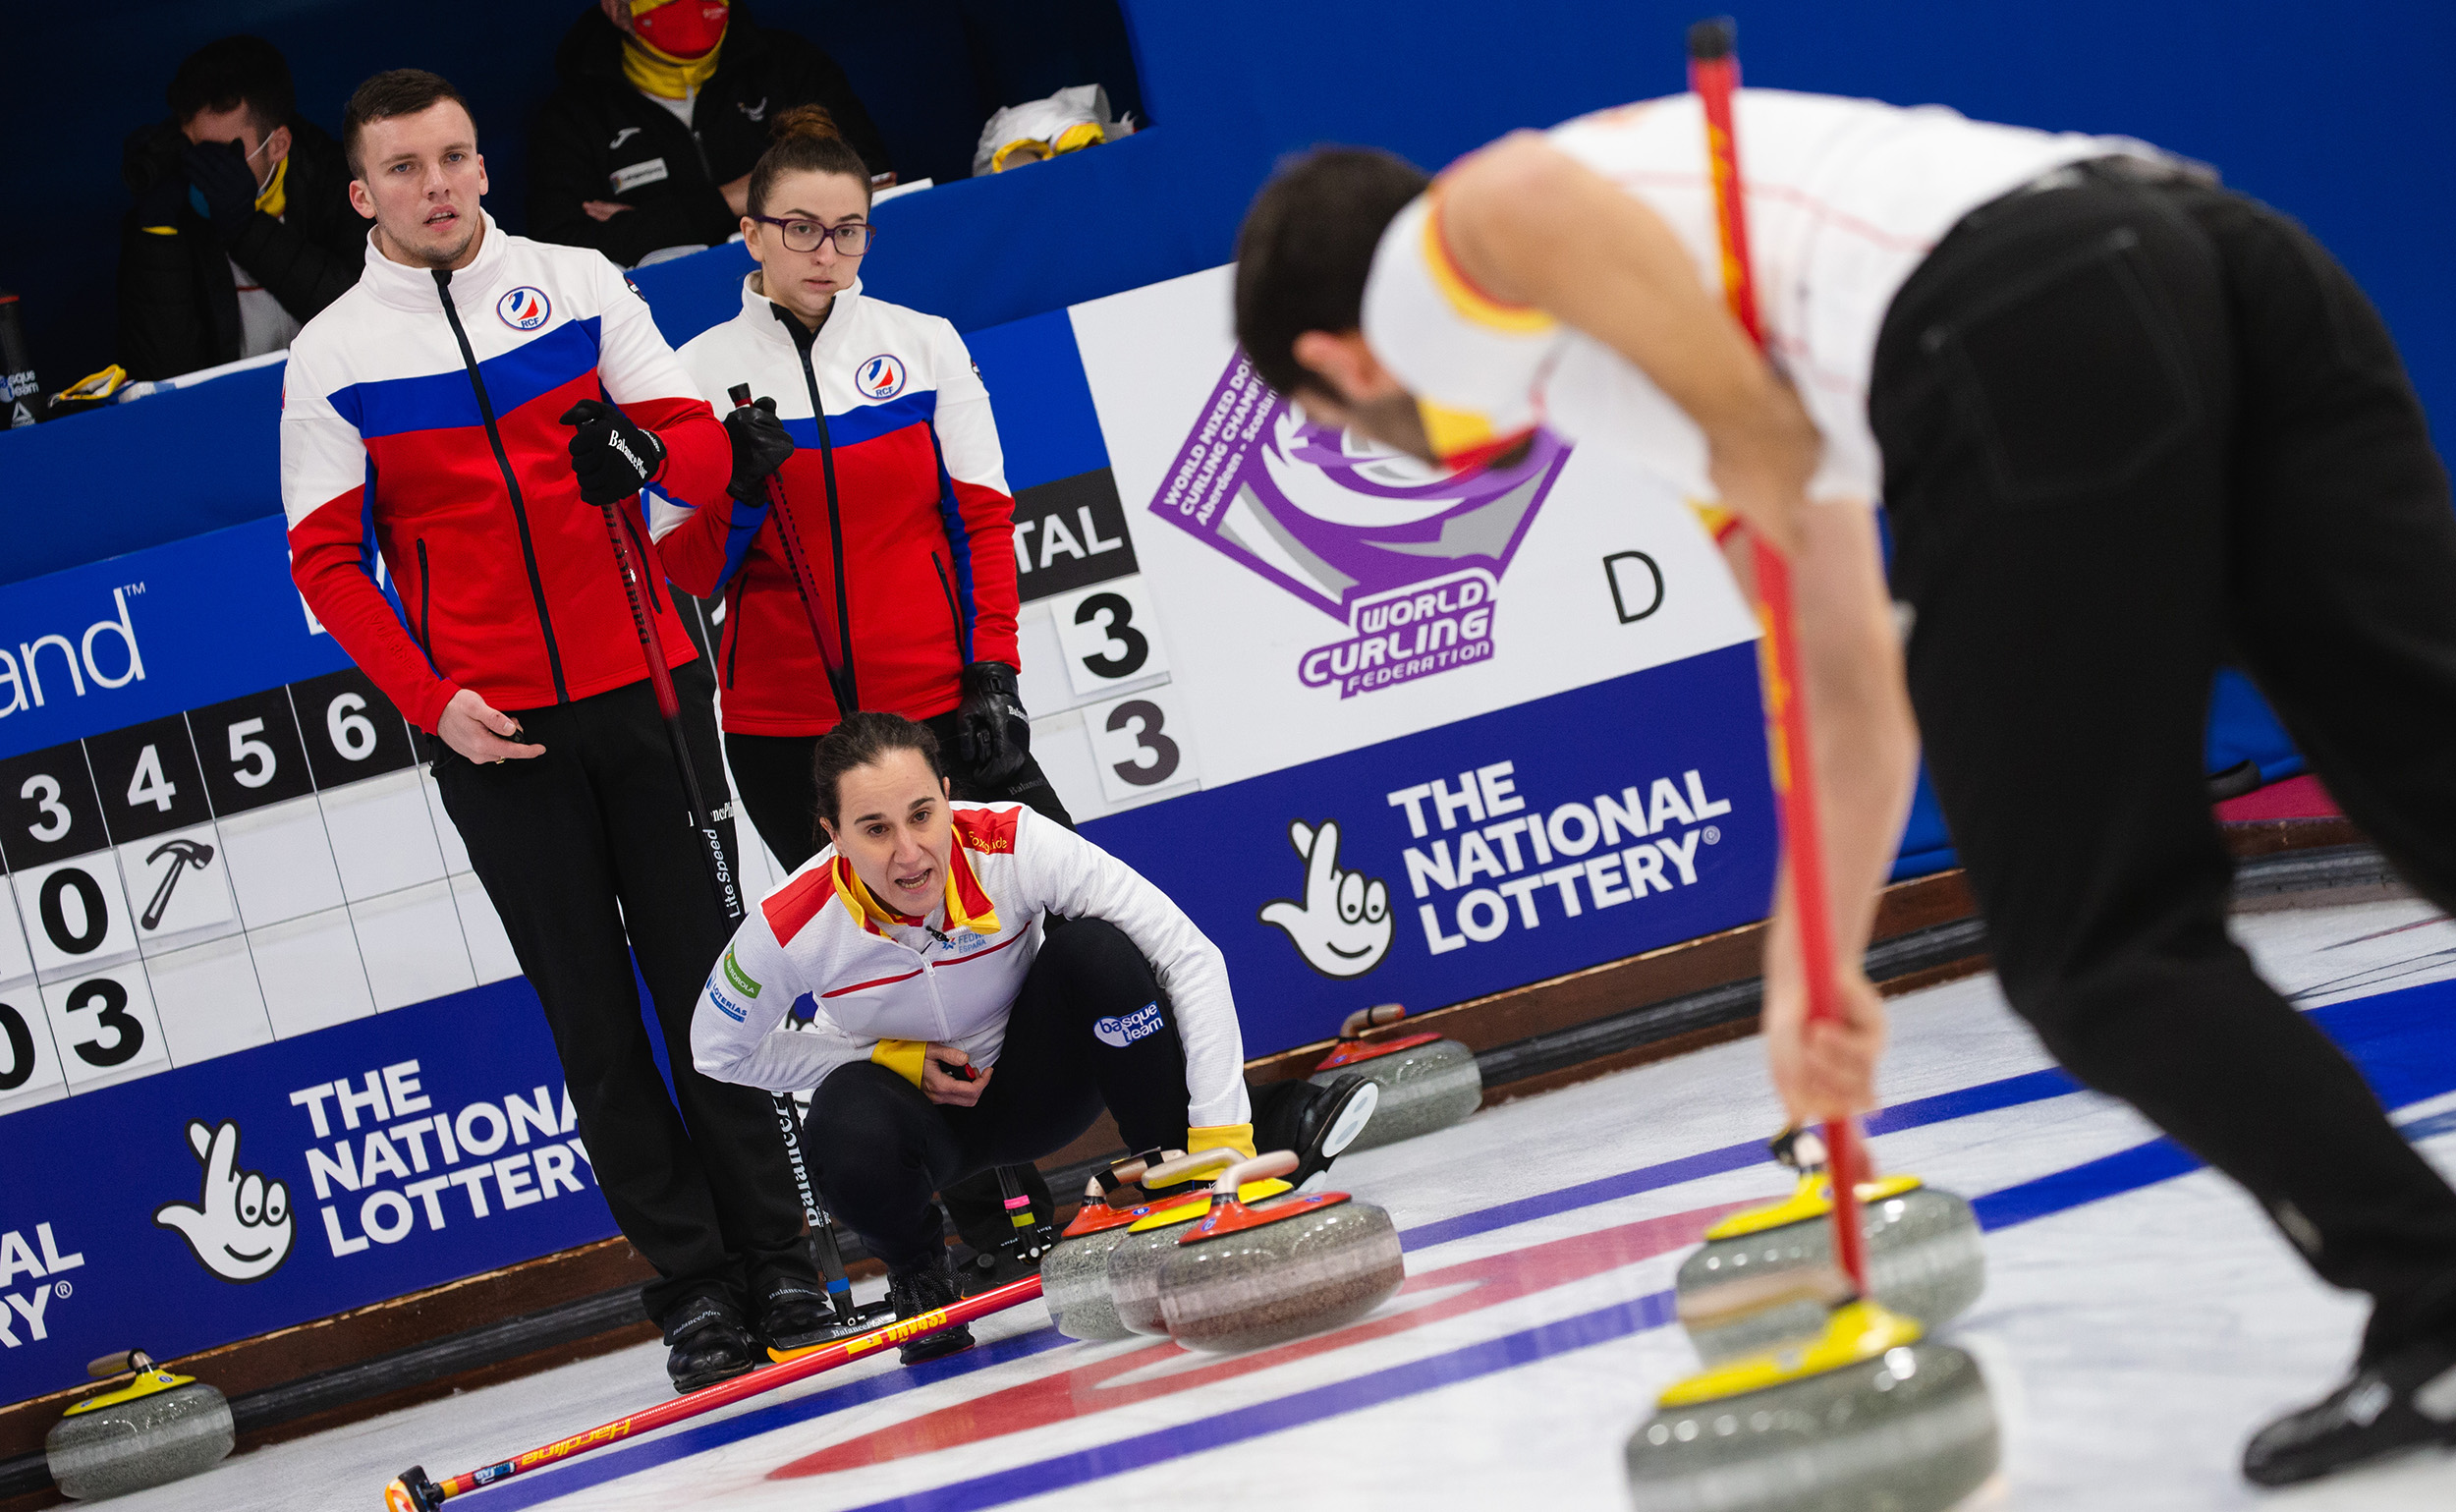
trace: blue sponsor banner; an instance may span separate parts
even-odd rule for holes
[[[291,581],[283,520],[274,516],[10,586],[0,595],[0,756],[12,756],[349,666],[347,657],[329,636],[315,631]]]
[[[515,979],[251,1049],[242,1062],[207,1060],[0,1118],[0,1169],[7,1172],[6,1205],[0,1208],[0,1339],[11,1400],[79,1384],[87,1359],[136,1346],[170,1358],[612,1235],[542,1016],[525,980]]]
[[[1755,691],[1755,647],[1742,644],[1090,822],[1085,833],[1137,868],[1178,902],[1227,954],[1249,1054],[1328,1037],[1353,1008],[1393,1000],[1421,1010],[1521,985],[1761,919],[1772,891],[1776,821]]]

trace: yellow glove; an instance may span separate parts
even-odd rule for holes
[[[1256,1154],[1253,1125],[1247,1124],[1188,1128],[1187,1153],[1192,1154],[1213,1148],[1226,1148],[1236,1151],[1241,1159],[1253,1159]]]
[[[889,1038],[877,1041],[871,1054],[871,1060],[890,1069],[919,1088],[923,1085],[923,1067],[927,1041]]]

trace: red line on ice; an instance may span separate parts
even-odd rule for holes
[[[1398,1333],[1625,1266],[1698,1243],[1710,1223],[1748,1204],[1735,1202],[1564,1238],[1409,1277],[1401,1295],[1466,1286],[1467,1290],[1415,1310],[1368,1318],[1343,1329],[1250,1354],[1230,1356],[1142,1381],[1108,1385],[1113,1378],[1166,1365],[1188,1354],[1168,1341],[1016,1385],[839,1443],[775,1469],[767,1478],[777,1480],[819,1476],[943,1450],[1165,1396]]]

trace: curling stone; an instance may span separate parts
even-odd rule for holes
[[[1385,1210],[1335,1192],[1303,1194],[1256,1207],[1242,1199],[1246,1183],[1295,1170],[1295,1154],[1277,1151],[1230,1168],[1215,1182],[1207,1214],[1184,1230],[1161,1262],[1158,1288],[1161,1313],[1172,1338],[1186,1349],[1224,1353],[1264,1347],[1338,1327],[1367,1315],[1396,1292],[1406,1277],[1398,1232]]]
[[[1944,1512],[1992,1476],[2000,1454],[1996,1420],[1982,1375],[1972,1358],[1957,1348],[1925,1340],[1918,1321],[1864,1301],[1834,1309],[1823,1331],[1802,1344],[1730,1362],[1677,1384],[1660,1398],[1656,1415],[1628,1440],[1625,1461],[1637,1512]]]
[[[1378,1085],[1379,1100],[1369,1123],[1348,1148],[1351,1151],[1391,1144],[1460,1122],[1479,1107],[1483,1089],[1474,1053],[1462,1043],[1429,1032],[1382,1041],[1365,1041],[1361,1036],[1367,1030],[1401,1021],[1406,1010],[1395,1003],[1356,1011],[1342,1024],[1338,1044],[1320,1061],[1309,1081],[1325,1087],[1344,1073],[1360,1074]]]
[[[1201,1219],[1211,1208],[1211,1193],[1198,1186],[1189,1191],[1156,1198],[1144,1216],[1137,1218],[1107,1252],[1106,1269],[1111,1305],[1121,1325],[1130,1332],[1163,1337],[1170,1332],[1162,1314],[1159,1289],[1162,1263],[1186,1225]],[[1146,1188],[1183,1182],[1238,1161],[1236,1150],[1210,1149],[1151,1168],[1143,1179]],[[1237,1195],[1245,1204],[1265,1204],[1293,1190],[1286,1181],[1275,1179],[1282,1171],[1248,1179]],[[1287,1170],[1294,1170],[1292,1154]]]
[[[62,1493],[76,1499],[98,1499],[165,1484],[204,1471],[228,1456],[235,1446],[235,1427],[228,1401],[216,1388],[159,1367],[140,1349],[99,1358],[87,1367],[89,1376],[105,1380],[134,1371],[134,1379],[75,1403],[47,1434],[45,1447],[50,1475]]]
[[[1152,1213],[1154,1204],[1142,1184],[1150,1168],[1183,1156],[1181,1151],[1156,1151],[1112,1165],[1087,1183],[1086,1198],[1075,1219],[1039,1261],[1044,1301],[1060,1333],[1080,1340],[1116,1340],[1134,1335],[1119,1319],[1110,1296],[1107,1274],[1107,1255],[1136,1221]]]
[[[1675,1285],[1679,1317],[1703,1363],[1710,1365],[1813,1335],[1822,1328],[1842,1287],[1832,1255],[1830,1177],[1821,1167],[1824,1152],[1813,1134],[1800,1131],[1776,1139],[1777,1157],[1805,1164],[1794,1194],[1781,1203],[1730,1215],[1706,1231],[1706,1244],[1683,1261]],[[1872,1297],[1885,1307],[1936,1330],[1972,1306],[1984,1288],[1984,1258],[1981,1227],[1967,1201],[1908,1176],[1891,1176],[1858,1184]]]

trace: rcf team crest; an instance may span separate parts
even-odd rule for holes
[[[533,331],[542,326],[551,315],[550,301],[543,291],[532,286],[522,286],[509,291],[498,301],[497,313],[506,325],[521,331]]]
[[[1537,432],[1527,455],[1512,466],[1451,473],[1420,463],[1349,432],[1325,429],[1267,388],[1240,352],[1220,380],[1148,509],[1346,624],[1346,637],[1305,652],[1295,670],[1306,687],[1337,687],[1342,699],[1489,658],[1499,579],[1567,460],[1569,446],[1547,432]]]
[[[856,387],[864,397],[873,400],[891,399],[902,392],[906,383],[906,368],[900,358],[890,354],[881,354],[868,359],[856,371]]]

